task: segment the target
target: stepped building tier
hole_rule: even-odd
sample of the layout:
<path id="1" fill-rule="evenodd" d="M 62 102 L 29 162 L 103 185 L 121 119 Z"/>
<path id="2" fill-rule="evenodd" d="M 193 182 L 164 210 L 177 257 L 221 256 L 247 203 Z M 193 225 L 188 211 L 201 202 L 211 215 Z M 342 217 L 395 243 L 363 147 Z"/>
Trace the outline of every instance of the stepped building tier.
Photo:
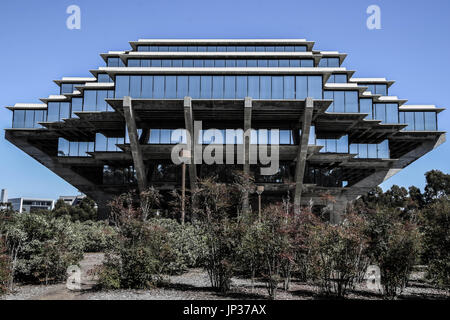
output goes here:
<path id="1" fill-rule="evenodd" d="M 107 215 L 106 204 L 111 198 L 129 189 L 142 189 L 151 185 L 164 192 L 181 186 L 181 165 L 174 163 L 171 157 L 174 145 L 183 144 L 193 150 L 200 145 L 200 152 L 213 145 L 216 150 L 227 150 L 221 159 L 212 164 L 197 161 L 193 151 L 187 166 L 189 188 L 194 190 L 198 179 L 214 172 L 225 182 L 230 181 L 231 169 L 241 170 L 254 176 L 256 185 L 264 186 L 264 201 L 280 201 L 288 192 L 296 205 L 331 206 L 330 220 L 340 221 L 348 202 L 367 192 L 444 142 L 446 133 L 439 130 L 438 114 L 444 109 L 429 105 L 407 105 L 405 100 L 388 94 L 394 82 L 383 78 L 353 78 L 354 72 L 341 66 L 347 55 L 339 52 L 314 50 L 314 42 L 301 39 L 227 40 L 169 40 L 153 39 L 130 42 L 131 50 L 103 53 L 105 66 L 91 71 L 93 77 L 65 77 L 54 82 L 60 87 L 60 93 L 41 99 L 42 104 L 19 103 L 8 107 L 13 113 L 12 128 L 6 129 L 6 139 L 98 203 L 100 216 Z M 260 169 L 266 165 L 253 160 L 252 154 L 261 151 L 263 146 L 279 148 L 279 164 L 275 173 L 264 175 Z M 231 163 L 229 153 L 240 148 L 245 151 L 243 157 Z M 325 195 L 333 196 L 335 200 L 330 204 Z"/>

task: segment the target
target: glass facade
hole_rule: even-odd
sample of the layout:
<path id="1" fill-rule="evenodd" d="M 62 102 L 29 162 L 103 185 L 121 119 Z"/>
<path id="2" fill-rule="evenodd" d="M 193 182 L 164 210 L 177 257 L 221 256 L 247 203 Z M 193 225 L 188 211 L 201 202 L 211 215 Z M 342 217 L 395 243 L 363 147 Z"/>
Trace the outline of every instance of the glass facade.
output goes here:
<path id="1" fill-rule="evenodd" d="M 62 83 L 60 89 L 60 93 L 61 95 L 68 94 L 72 94 L 74 90 L 74 87 L 78 85 L 76 84 L 66 83 Z"/>
<path id="2" fill-rule="evenodd" d="M 369 115 L 364 119 L 368 119 L 372 120 L 373 118 L 373 103 L 372 99 L 365 99 L 365 98 L 359 100 L 360 106 L 360 113 L 366 113 Z"/>
<path id="3" fill-rule="evenodd" d="M 92 141 L 87 142 L 73 141 L 69 141 L 63 138 L 58 138 L 58 157 L 89 157 L 88 152 L 94 152 L 94 142 Z"/>
<path id="4" fill-rule="evenodd" d="M 83 111 L 92 111 L 90 112 L 97 111 L 113 111 L 112 107 L 104 100 L 110 98 L 114 98 L 114 90 L 84 90 L 84 96 Z"/>
<path id="5" fill-rule="evenodd" d="M 338 139 L 316 139 L 316 145 L 320 146 L 324 146 L 323 147 L 320 151 L 320 152 L 325 153 L 348 153 L 349 151 L 348 136 L 346 135 Z"/>
<path id="6" fill-rule="evenodd" d="M 388 94 L 388 89 L 386 84 L 364 84 L 362 83 L 358 85 L 369 87 L 368 88 L 367 91 L 369 91 L 373 94 L 381 95 L 383 96 L 387 96 Z"/>
<path id="7" fill-rule="evenodd" d="M 311 97 L 315 99 L 322 99 L 322 76 L 283 76 L 237 75 L 192 75 L 186 76 L 176 75 L 172 76 L 166 75 L 144 76 L 124 76 L 118 75 L 116 78 L 115 98 L 122 98 L 127 95 L 136 98 L 173 99 L 181 99 L 187 96 L 197 99 L 243 99 L 248 96 L 254 99 L 304 99 L 307 97 Z"/>
<path id="8" fill-rule="evenodd" d="M 12 128 L 43 128 L 38 122 L 45 122 L 46 118 L 47 110 L 13 110 L 13 119 Z"/>
<path id="9" fill-rule="evenodd" d="M 97 77 L 98 83 L 108 83 L 112 82 L 112 81 L 111 77 L 107 74 L 98 74 Z"/>
<path id="10" fill-rule="evenodd" d="M 383 121 L 380 123 L 391 124 L 399 123 L 399 119 L 398 104 L 383 104 L 375 103 L 374 105 L 373 103 L 374 116 L 374 120 L 379 120 Z"/>
<path id="11" fill-rule="evenodd" d="M 137 183 L 136 176 L 136 171 L 134 170 L 134 166 L 121 167 L 105 165 L 103 168 L 103 184 L 110 185 L 116 185 L 133 184 Z"/>
<path id="12" fill-rule="evenodd" d="M 100 133 L 96 133 L 95 140 L 95 146 L 94 148 L 95 152 L 122 152 L 122 151 L 118 146 L 117 148 L 117 144 L 125 144 L 125 138 L 123 137 L 107 137 L 104 135 Z"/>
<path id="13" fill-rule="evenodd" d="M 322 58 L 319 62 L 318 68 L 319 67 L 339 67 L 340 65 L 340 59 L 338 58 Z"/>
<path id="14" fill-rule="evenodd" d="M 314 59 L 128 59 L 128 67 L 206 67 L 204 68 L 211 67 L 288 67 L 292 68 L 297 67 L 314 67 Z"/>
<path id="15" fill-rule="evenodd" d="M 349 149 L 350 154 L 356 154 L 355 158 L 365 158 L 390 159 L 389 144 L 387 139 L 381 143 L 377 144 L 350 144 Z"/>
<path id="16" fill-rule="evenodd" d="M 61 121 L 64 119 L 69 119 L 71 116 L 71 106 L 70 102 L 48 102 L 47 107 L 47 122 L 56 122 Z"/>
<path id="17" fill-rule="evenodd" d="M 437 112 L 415 112 L 399 112 L 400 122 L 409 125 L 403 130 L 410 131 L 438 131 L 437 120 Z"/>
<path id="18" fill-rule="evenodd" d="M 343 113 L 341 112 L 352 113 L 358 113 L 358 91 L 324 91 L 324 99 L 330 99 L 334 101 L 327 110 L 327 112 L 338 112 Z"/>
<path id="19" fill-rule="evenodd" d="M 220 45 L 216 46 L 212 45 L 201 45 L 179 46 L 173 45 L 169 46 L 153 45 L 139 45 L 137 47 L 137 51 L 144 52 L 306 52 L 307 48 L 305 45 L 301 45 L 273 46 L 264 46 L 260 45 L 256 46 L 228 46 Z"/>
<path id="20" fill-rule="evenodd" d="M 328 80 L 327 83 L 347 83 L 347 75 L 345 74 L 332 74 Z"/>

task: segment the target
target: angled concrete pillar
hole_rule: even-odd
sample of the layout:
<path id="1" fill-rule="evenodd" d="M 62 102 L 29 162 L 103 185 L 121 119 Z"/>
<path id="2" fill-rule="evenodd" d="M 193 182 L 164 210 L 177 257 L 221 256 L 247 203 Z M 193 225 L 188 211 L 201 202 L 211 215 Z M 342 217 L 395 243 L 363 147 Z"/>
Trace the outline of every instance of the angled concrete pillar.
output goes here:
<path id="1" fill-rule="evenodd" d="M 249 179 L 250 171 L 250 142 L 251 134 L 252 102 L 252 97 L 246 97 L 244 103 L 244 142 L 243 140 L 244 146 L 244 161 L 243 170 L 248 180 Z M 249 203 L 249 196 L 248 192 L 244 192 L 243 197 L 243 212 L 248 212 L 250 208 Z"/>
<path id="2" fill-rule="evenodd" d="M 143 160 L 142 151 L 140 146 L 136 123 L 136 119 L 132 105 L 131 97 L 128 96 L 123 98 L 123 105 L 124 115 L 126 122 L 130 144 L 133 161 L 137 176 L 138 184 L 139 191 L 144 191 L 147 187 L 147 180 L 145 166 Z"/>
<path id="3" fill-rule="evenodd" d="M 195 190 L 197 186 L 197 172 L 195 162 L 195 154 L 194 150 L 196 142 L 194 138 L 198 135 L 194 131 L 194 123 L 192 107 L 192 101 L 191 97 L 184 97 L 184 109 L 185 127 L 188 133 L 189 133 L 188 138 L 190 138 L 190 151 L 191 160 L 189 165 L 188 163 L 189 176 L 190 182 L 190 186 L 191 190 Z"/>
<path id="4" fill-rule="evenodd" d="M 303 117 L 302 122 L 302 129 L 300 143 L 298 148 L 297 157 L 297 162 L 296 166 L 295 179 L 296 187 L 295 185 L 294 208 L 297 213 L 300 209 L 301 197 L 307 156 L 308 144 L 310 132 L 312 116 L 313 114 L 313 98 L 307 98 L 305 102 L 305 108 Z"/>

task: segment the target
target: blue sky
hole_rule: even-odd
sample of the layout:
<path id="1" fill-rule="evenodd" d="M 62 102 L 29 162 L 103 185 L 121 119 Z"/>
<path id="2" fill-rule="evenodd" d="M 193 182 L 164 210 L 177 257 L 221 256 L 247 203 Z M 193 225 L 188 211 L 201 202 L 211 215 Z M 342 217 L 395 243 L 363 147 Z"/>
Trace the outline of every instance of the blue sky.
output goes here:
<path id="1" fill-rule="evenodd" d="M 113 50 L 129 50 L 128 41 L 144 38 L 305 38 L 316 42 L 315 49 L 341 51 L 349 54 L 344 66 L 356 72 L 355 77 L 384 77 L 397 81 L 389 93 L 409 100 L 408 104 L 434 104 L 440 107 L 450 107 L 449 73 L 450 69 L 450 0 L 419 1 L 341 0 L 304 1 L 300 0 L 280 0 L 274 1 L 258 0 L 197 1 L 175 0 L 155 1 L 133 0 L 122 1 L 100 0 L 39 0 L 0 1 L 0 37 L 1 41 L 0 78 L 0 128 L 11 127 L 11 112 L 2 107 L 19 102 L 39 102 L 39 98 L 58 93 L 58 87 L 51 81 L 66 76 L 90 76 L 89 70 L 104 65 L 98 53 Z M 76 194 L 76 189 L 5 140 L 3 132 L 0 138 L 0 188 L 7 188 L 10 197 L 25 196 L 56 198 L 60 195 Z M 425 186 L 424 173 L 433 168 L 450 173 L 450 143 L 446 143 L 436 150 L 425 156 L 383 184 L 382 188 L 389 188 L 392 184 Z M 368 30 L 366 26 L 366 9 L 371 3 L 381 7 L 382 30 Z M 66 25 L 66 8 L 73 3 L 81 8 L 81 30 L 67 30 Z M 446 111 L 440 114 L 440 129 L 448 131 L 450 124 L 450 112 Z"/>

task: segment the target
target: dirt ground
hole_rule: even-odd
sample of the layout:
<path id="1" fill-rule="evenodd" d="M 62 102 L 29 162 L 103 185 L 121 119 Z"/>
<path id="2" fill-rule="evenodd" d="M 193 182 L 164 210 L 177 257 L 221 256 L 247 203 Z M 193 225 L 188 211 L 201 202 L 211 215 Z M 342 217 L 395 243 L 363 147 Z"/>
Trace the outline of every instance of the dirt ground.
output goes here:
<path id="1" fill-rule="evenodd" d="M 191 269 L 183 275 L 171 276 L 167 278 L 167 283 L 161 287 L 149 290 L 128 290 L 98 291 L 94 289 L 95 280 L 89 271 L 100 265 L 103 259 L 103 254 L 93 253 L 87 253 L 80 264 L 82 271 L 82 291 L 71 291 L 67 289 L 65 283 L 50 285 L 29 285 L 17 286 L 14 291 L 0 298 L 6 300 L 204 300 L 255 299 L 268 299 L 268 294 L 263 282 L 255 282 L 253 288 L 250 279 L 233 278 L 230 292 L 226 294 L 217 293 L 211 289 L 207 273 L 200 269 Z M 414 299 L 450 299 L 449 293 L 434 288 L 425 281 L 423 272 L 414 272 L 408 286 L 398 298 L 403 300 Z M 280 289 L 277 294 L 277 299 L 284 300 L 301 300 L 322 299 L 318 294 L 317 287 L 309 284 L 293 281 L 288 291 Z M 349 292 L 348 299 L 366 299 L 377 300 L 382 299 L 382 295 L 369 291 L 364 284 Z"/>

